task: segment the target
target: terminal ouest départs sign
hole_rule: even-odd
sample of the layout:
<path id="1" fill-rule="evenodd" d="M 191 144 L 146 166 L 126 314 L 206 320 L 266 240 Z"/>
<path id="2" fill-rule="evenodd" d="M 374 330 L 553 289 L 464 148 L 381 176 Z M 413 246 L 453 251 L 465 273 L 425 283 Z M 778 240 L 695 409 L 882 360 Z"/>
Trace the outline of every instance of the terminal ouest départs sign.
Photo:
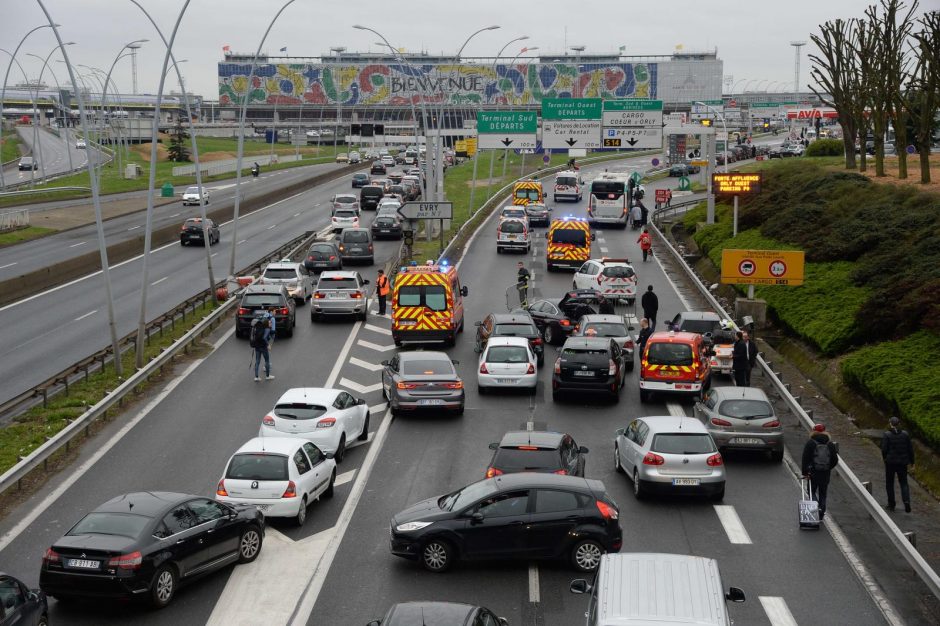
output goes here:
<path id="1" fill-rule="evenodd" d="M 716 172 L 712 174 L 712 187 L 715 194 L 726 195 L 752 195 L 760 193 L 762 182 L 762 173 L 718 173 Z"/>
<path id="2" fill-rule="evenodd" d="M 790 286 L 801 286 L 804 282 L 805 255 L 803 251 L 781 250 L 742 250 L 726 249 L 722 251 L 721 276 L 721 284 L 736 284 Z"/>

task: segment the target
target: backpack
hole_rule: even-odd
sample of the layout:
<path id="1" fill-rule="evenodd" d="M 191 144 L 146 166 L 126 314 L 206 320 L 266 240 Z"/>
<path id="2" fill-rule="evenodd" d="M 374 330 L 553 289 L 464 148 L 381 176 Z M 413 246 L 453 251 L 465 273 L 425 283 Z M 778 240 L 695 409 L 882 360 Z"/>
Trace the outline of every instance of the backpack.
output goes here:
<path id="1" fill-rule="evenodd" d="M 252 320 L 250 328 L 249 341 L 250 347 L 257 349 L 262 349 L 266 346 L 266 342 L 264 338 L 264 332 L 266 328 L 266 322 L 264 318 L 260 317 L 257 317 Z"/>
<path id="2" fill-rule="evenodd" d="M 828 443 L 817 443 L 813 453 L 813 469 L 816 471 L 829 471 L 831 462 L 831 452 Z"/>

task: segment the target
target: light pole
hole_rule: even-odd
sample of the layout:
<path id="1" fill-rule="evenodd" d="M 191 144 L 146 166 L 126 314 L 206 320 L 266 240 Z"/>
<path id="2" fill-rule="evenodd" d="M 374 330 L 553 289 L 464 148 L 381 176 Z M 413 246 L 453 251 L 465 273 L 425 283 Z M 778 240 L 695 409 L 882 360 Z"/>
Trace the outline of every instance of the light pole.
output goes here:
<path id="1" fill-rule="evenodd" d="M 277 141 L 277 126 L 278 122 L 277 111 L 277 107 L 279 96 L 281 91 L 279 81 L 276 74 L 275 74 L 274 78 L 277 88 L 275 95 L 271 141 L 271 145 L 270 158 L 269 162 L 273 162 L 275 146 Z M 280 50 L 286 54 L 287 48 L 285 47 Z"/>
<path id="2" fill-rule="evenodd" d="M 11 60 L 7 67 L 3 83 L 2 90 L 0 90 L 0 108 L 1 110 L 5 102 L 5 93 L 10 71 L 17 54 L 20 48 L 28 37 L 34 32 L 43 28 L 56 27 L 60 25 L 51 23 L 37 26 L 27 32 L 10 55 Z M 5 184 L 2 167 L 0 170 L 0 189 L 5 189 Z M 2 143 L 2 123 L 0 123 L 0 143 Z"/>
<path id="3" fill-rule="evenodd" d="M 5 49 L 0 48 L 0 50 L 11 56 L 11 65 L 14 61 L 19 68 L 23 76 L 24 83 L 30 96 L 30 101 L 32 105 L 33 119 L 32 127 L 33 133 L 33 148 L 38 149 L 40 168 L 41 166 L 41 179 L 45 180 L 45 166 L 42 151 L 41 142 L 38 135 L 39 117 L 37 100 L 38 96 L 38 87 L 35 89 L 30 89 L 28 76 L 19 61 L 12 57 L 12 53 Z M 30 187 L 32 187 L 34 182 L 34 169 L 30 168 Z"/>
<path id="4" fill-rule="evenodd" d="M 48 55 L 44 58 L 32 53 L 27 53 L 27 56 L 35 57 L 43 62 L 38 81 L 41 85 L 43 75 L 47 67 L 52 74 L 57 87 L 61 95 L 61 88 L 57 79 L 48 62 L 51 57 L 61 46 L 57 46 L 52 49 Z M 72 146 L 69 136 L 68 123 L 65 123 L 65 135 L 66 149 L 69 165 L 69 170 L 73 170 L 72 155 Z M 64 46 L 74 45 L 76 42 L 65 42 Z"/>
<path id="5" fill-rule="evenodd" d="M 103 71 L 97 68 L 82 64 L 75 64 L 78 66 L 88 70 L 87 77 L 93 79 L 92 86 L 96 84 L 101 89 L 99 105 L 99 110 L 103 119 L 101 130 L 98 135 L 98 143 L 102 145 L 104 136 L 104 123 L 106 122 L 111 131 L 109 138 L 113 144 L 112 138 L 114 134 L 113 116 L 109 116 L 105 107 L 106 92 L 107 88 L 102 79 Z M 95 162 L 99 172 L 99 180 L 102 173 L 102 169 L 104 164 L 104 159 L 98 158 Z"/>
<path id="6" fill-rule="evenodd" d="M 516 61 L 520 55 L 530 50 L 524 46 L 512 59 L 509 64 L 510 68 L 514 66 Z M 504 152 L 504 159 L 503 170 L 501 178 L 505 178 L 508 161 L 508 148 L 506 148 Z M 529 37 L 521 37 L 512 41 L 517 41 L 522 39 L 526 39 Z M 512 110 L 512 102 L 508 102 L 509 109 Z M 494 60 L 494 69 L 497 62 Z M 499 55 L 497 55 L 497 60 L 498 62 Z M 533 47 L 534 49 L 538 47 Z M 501 55 L 502 50 L 500 52 Z"/>
<path id="7" fill-rule="evenodd" d="M 696 101 L 695 104 L 704 107 L 714 113 L 716 117 L 718 117 L 721 122 L 725 136 L 724 147 L 724 157 L 723 170 L 726 174 L 728 170 L 728 152 L 727 148 L 728 140 L 727 129 L 725 121 L 724 114 L 719 112 L 712 106 L 700 101 Z"/>
<path id="8" fill-rule="evenodd" d="M 338 147 L 337 147 L 339 131 L 339 127 L 341 116 L 341 72 L 334 71 L 335 75 L 340 78 L 334 78 L 334 86 L 336 93 L 336 122 L 334 128 L 334 158 L 337 153 Z M 343 51 L 344 53 L 347 47 L 339 46 L 329 48 L 335 53 L 336 61 L 334 65 L 337 69 L 339 66 L 340 56 Z M 353 28 L 359 28 L 355 26 Z"/>
<path id="9" fill-rule="evenodd" d="M 147 43 L 149 39 L 141 39 L 129 42 L 123 46 L 118 52 L 107 73 L 105 82 L 104 84 L 106 88 L 110 84 L 111 74 L 118 61 L 125 56 L 131 56 L 134 67 L 134 79 L 133 81 L 136 94 L 136 51 L 142 43 Z M 119 146 L 118 170 L 120 174 L 122 163 L 122 159 L 120 154 L 123 149 Z M 120 101 L 118 91 L 115 86 L 115 97 Z M 124 50 L 130 49 L 131 53 L 127 55 L 123 55 Z M 106 98 L 106 94 L 102 94 L 103 105 Z M 124 105 L 120 104 L 122 110 Z"/>

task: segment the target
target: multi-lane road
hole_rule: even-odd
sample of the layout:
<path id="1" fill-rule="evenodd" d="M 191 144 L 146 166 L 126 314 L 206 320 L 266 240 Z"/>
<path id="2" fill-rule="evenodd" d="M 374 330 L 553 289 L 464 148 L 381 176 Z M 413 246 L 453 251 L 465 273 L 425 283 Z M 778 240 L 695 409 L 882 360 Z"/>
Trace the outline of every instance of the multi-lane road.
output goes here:
<path id="1" fill-rule="evenodd" d="M 395 352 L 387 319 L 373 315 L 365 322 L 337 321 L 311 325 L 306 307 L 300 308 L 294 338 L 277 340 L 272 355 L 276 380 L 254 383 L 248 368 L 250 349 L 229 330 L 218 333 L 207 355 L 182 365 L 163 392 L 144 401 L 132 414 L 107 426 L 72 468 L 52 478 L 46 487 L 0 522 L 0 560 L 5 570 L 36 584 L 43 551 L 85 512 L 116 494 L 139 490 L 169 490 L 211 495 L 230 453 L 257 433 L 261 418 L 284 389 L 300 386 L 340 386 L 367 400 L 372 412 L 370 441 L 350 450 L 339 469 L 335 498 L 312 505 L 303 529 L 271 519 L 262 555 L 251 565 L 235 567 L 183 589 L 169 608 L 151 613 L 121 604 L 51 605 L 51 622 L 72 624 L 250 624 L 362 624 L 383 615 L 391 603 L 419 598 L 484 604 L 514 624 L 569 626 L 583 622 L 587 598 L 567 593 L 569 580 L 578 576 L 563 563 L 461 563 L 450 573 L 435 576 L 389 554 L 388 525 L 391 515 L 417 500 L 450 491 L 481 478 L 491 453 L 486 446 L 510 429 L 546 427 L 566 431 L 589 450 L 586 475 L 602 480 L 620 507 L 625 551 L 665 551 L 718 558 L 725 584 L 744 587 L 749 601 L 731 608 L 735 622 L 744 624 L 883 623 L 882 616 L 828 532 L 800 533 L 794 520 L 798 487 L 787 466 L 744 455 L 729 455 L 727 493 L 721 505 L 692 499 L 635 501 L 629 481 L 613 470 L 613 432 L 636 415 L 692 415 L 689 403 L 662 399 L 640 405 L 635 372 L 630 374 L 619 405 L 582 401 L 560 404 L 551 402 L 550 371 L 557 349 L 549 346 L 536 395 L 476 395 L 472 323 L 492 311 L 505 311 L 504 290 L 515 282 L 516 260 L 523 259 L 533 276 L 535 296 L 556 296 L 571 286 L 571 274 L 545 272 L 543 229 L 539 229 L 532 253 L 524 256 L 496 255 L 493 220 L 484 223 L 459 264 L 461 281 L 471 292 L 465 301 L 468 331 L 450 351 L 468 388 L 467 409 L 463 417 L 420 416 L 392 419 L 384 408 L 379 383 L 380 362 Z M 247 218 L 241 228 L 246 259 L 284 239 L 283 232 L 315 229 L 325 224 L 329 214 L 319 207 L 332 189 L 349 188 L 347 179 L 290 199 Z M 200 288 L 202 251 L 170 248 L 169 257 L 151 279 L 162 295 L 186 296 L 184 281 Z M 661 319 L 683 309 L 700 307 L 655 261 L 636 264 L 641 290 L 651 283 L 659 295 Z M 597 230 L 598 254 L 639 259 L 635 232 Z M 140 272 L 122 273 L 118 271 L 128 311 L 135 312 L 134 283 Z M 72 326 L 92 332 L 73 320 L 86 313 L 61 297 L 55 301 Z M 398 244 L 379 242 L 376 247 L 377 266 L 391 258 Z M 583 216 L 585 202 L 559 206 L 557 210 Z M 72 335 L 36 340 L 44 345 L 77 339 Z M 41 324 L 48 332 L 67 332 L 50 319 Z M 798 443 L 796 420 L 785 425 Z M 364 267 L 362 273 L 372 280 L 375 267 Z M 604 166 L 584 169 L 588 179 Z M 616 167 L 632 170 L 640 159 Z"/>
<path id="2" fill-rule="evenodd" d="M 22 143 L 30 148 L 29 154 L 39 161 L 43 165 L 46 176 L 58 175 L 84 166 L 91 155 L 98 154 L 93 148 L 81 149 L 75 147 L 75 135 L 70 131 L 69 136 L 72 141 L 66 141 L 64 130 L 59 130 L 61 136 L 57 136 L 52 132 L 42 128 L 37 130 L 38 145 L 34 145 L 33 128 L 29 126 L 17 126 L 16 130 Z M 4 168 L 4 184 L 9 185 L 33 181 L 38 184 L 41 180 L 42 169 L 19 171 L 16 163 Z M 71 166 L 68 158 L 71 153 Z"/>

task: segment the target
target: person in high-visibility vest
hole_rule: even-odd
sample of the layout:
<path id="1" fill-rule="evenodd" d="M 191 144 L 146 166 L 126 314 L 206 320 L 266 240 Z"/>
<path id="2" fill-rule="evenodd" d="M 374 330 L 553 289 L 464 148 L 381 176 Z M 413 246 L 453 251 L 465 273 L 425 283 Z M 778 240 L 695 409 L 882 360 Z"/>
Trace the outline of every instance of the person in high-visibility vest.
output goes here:
<path id="1" fill-rule="evenodd" d="M 386 305 L 386 298 L 390 289 L 389 280 L 382 269 L 379 269 L 377 273 L 378 275 L 376 282 L 376 290 L 378 298 L 378 315 L 385 315 Z"/>

